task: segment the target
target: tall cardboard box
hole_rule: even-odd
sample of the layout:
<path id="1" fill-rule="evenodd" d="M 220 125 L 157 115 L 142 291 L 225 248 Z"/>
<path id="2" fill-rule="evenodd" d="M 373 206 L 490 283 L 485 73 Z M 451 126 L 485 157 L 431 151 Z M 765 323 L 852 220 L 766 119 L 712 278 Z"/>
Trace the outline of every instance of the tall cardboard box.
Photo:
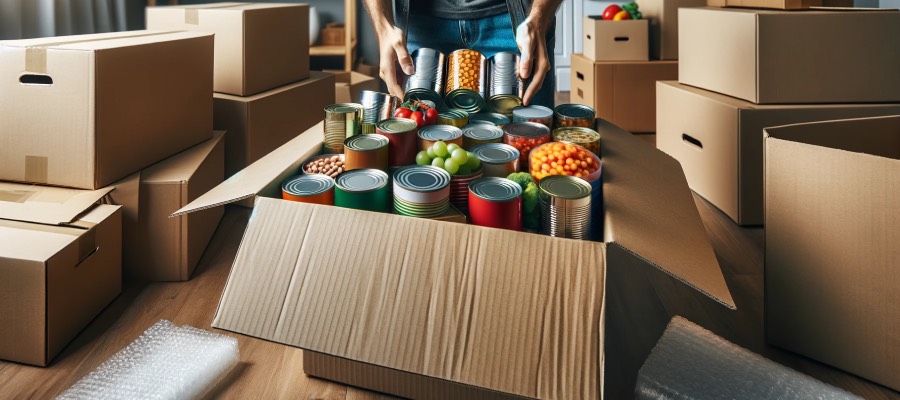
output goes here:
<path id="1" fill-rule="evenodd" d="M 214 125 L 216 129 L 225 131 L 226 177 L 234 174 L 306 130 L 323 119 L 325 106 L 334 104 L 335 80 L 332 74 L 312 71 L 310 78 L 305 80 L 247 97 L 243 97 L 220 93 L 214 93 Z"/>
<path id="2" fill-rule="evenodd" d="M 0 179 L 87 189 L 103 187 L 182 150 L 210 138 L 212 130 L 212 82 L 213 36 L 205 33 L 183 32 L 135 31 L 127 32 L 9 41 L 0 44 L 0 135 L 4 139 L 0 151 Z"/>
<path id="3" fill-rule="evenodd" d="M 765 149 L 766 177 L 766 206 L 765 329 L 768 342 L 842 369 L 900 391 L 900 259 L 900 116 L 800 124 L 766 129 Z"/>
<path id="4" fill-rule="evenodd" d="M 656 143 L 658 148 L 675 158 L 681 163 L 691 189 L 707 199 L 740 225 L 763 225 L 763 128 L 796 123 L 828 120 L 838 118 L 857 118 L 900 114 L 900 104 L 782 105 L 756 105 L 746 101 L 669 81 L 657 83 L 657 118 Z"/>
<path id="5" fill-rule="evenodd" d="M 900 37 L 900 11 L 892 10 L 868 11 L 829 11 L 815 10 L 800 12 L 723 8 L 684 8 L 679 10 L 679 82 L 760 104 L 842 103 L 873 102 L 900 102 L 900 47 L 893 38 Z"/>
<path id="6" fill-rule="evenodd" d="M 0 183 L 0 213 L 12 212 L 16 218 L 27 219 L 29 215 L 28 209 L 39 210 L 45 204 L 49 214 L 65 209 L 76 210 L 61 226 L 6 219 L 0 219 L 0 359 L 40 366 L 47 366 L 79 332 L 121 292 L 121 212 L 118 206 L 84 204 L 81 200 L 91 196 L 96 203 L 98 193 Z"/>
<path id="7" fill-rule="evenodd" d="M 645 19 L 649 21 L 649 38 L 650 58 L 656 60 L 678 60 L 678 9 L 685 7 L 700 7 L 706 5 L 706 0 L 641 0 L 640 9 Z"/>
<path id="8" fill-rule="evenodd" d="M 219 223 L 223 213 L 222 207 L 205 210 L 185 216 L 170 217 L 171 213 L 179 209 L 222 182 L 224 178 L 224 132 L 216 132 L 213 138 L 149 167 L 122 182 L 116 184 L 116 188 L 109 196 L 112 202 L 123 206 L 124 224 L 124 254 L 123 268 L 126 276 L 151 281 L 184 281 L 189 280 Z"/>
<path id="9" fill-rule="evenodd" d="M 180 214 L 255 197 L 254 215 L 247 228 L 212 326 L 305 349 L 304 370 L 311 375 L 410 398 L 509 398 L 515 396 L 542 398 L 624 398 L 632 394 L 638 370 L 674 313 L 703 320 L 698 310 L 729 313 L 733 302 L 677 162 L 622 129 L 600 121 L 605 177 L 603 192 L 605 213 L 594 221 L 606 221 L 605 243 L 555 238 L 535 234 L 280 200 L 279 186 L 285 177 L 296 174 L 300 163 L 320 150 L 324 134 L 321 122 L 176 213 Z M 661 291 L 694 301 L 689 308 L 668 303 L 652 293 Z"/>
<path id="10" fill-rule="evenodd" d="M 310 65 L 309 54 L 309 6 L 305 4 L 231 3 L 146 7 L 146 25 L 148 29 L 197 31 L 215 34 L 214 91 L 242 96 L 248 96 L 300 80 L 308 78 Z"/>
<path id="11" fill-rule="evenodd" d="M 649 59 L 648 20 L 607 21 L 599 19 L 599 16 L 590 16 L 583 19 L 583 42 L 584 56 L 595 61 L 645 61 Z"/>
<path id="12" fill-rule="evenodd" d="M 325 70 L 322 72 L 327 72 L 335 75 L 335 103 L 359 103 L 361 98 L 361 93 L 363 90 L 380 91 L 379 81 L 374 78 L 355 71 Z"/>
<path id="13" fill-rule="evenodd" d="M 584 104 L 595 108 L 597 116 L 631 132 L 654 132 L 656 128 L 656 81 L 677 79 L 678 61 L 608 62 L 595 62 L 580 54 L 573 54 L 571 58 L 571 86 L 570 99 L 572 103 Z"/>

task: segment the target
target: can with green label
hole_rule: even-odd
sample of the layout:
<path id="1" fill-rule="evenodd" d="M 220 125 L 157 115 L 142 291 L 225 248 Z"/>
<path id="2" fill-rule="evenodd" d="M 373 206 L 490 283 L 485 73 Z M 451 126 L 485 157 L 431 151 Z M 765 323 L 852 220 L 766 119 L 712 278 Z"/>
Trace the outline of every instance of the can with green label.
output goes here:
<path id="1" fill-rule="evenodd" d="M 335 179 L 334 205 L 340 207 L 380 212 L 390 212 L 391 206 L 389 191 L 389 177 L 387 173 L 377 169 L 359 169 L 344 172 Z"/>

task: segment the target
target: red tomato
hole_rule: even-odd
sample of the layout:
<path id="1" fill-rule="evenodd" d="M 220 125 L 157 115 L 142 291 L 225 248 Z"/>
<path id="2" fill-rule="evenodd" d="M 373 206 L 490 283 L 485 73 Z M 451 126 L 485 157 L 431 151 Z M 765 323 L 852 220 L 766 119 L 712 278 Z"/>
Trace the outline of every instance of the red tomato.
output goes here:
<path id="1" fill-rule="evenodd" d="M 406 108 L 400 107 L 402 108 L 399 108 L 395 111 L 394 116 L 396 118 L 410 118 L 411 113 L 412 115 L 412 110 Z"/>
<path id="2" fill-rule="evenodd" d="M 425 112 L 425 120 L 427 125 L 432 125 L 436 123 L 438 119 L 438 111 L 432 108 L 428 108 Z"/>
<path id="3" fill-rule="evenodd" d="M 412 114 L 408 117 L 416 122 L 417 128 L 419 128 L 425 125 L 424 114 L 420 111 L 415 111 L 411 113 Z"/>
<path id="4" fill-rule="evenodd" d="M 616 14 L 622 11 L 621 7 L 615 4 L 613 4 L 605 8 L 602 14 L 602 20 L 613 20 Z"/>

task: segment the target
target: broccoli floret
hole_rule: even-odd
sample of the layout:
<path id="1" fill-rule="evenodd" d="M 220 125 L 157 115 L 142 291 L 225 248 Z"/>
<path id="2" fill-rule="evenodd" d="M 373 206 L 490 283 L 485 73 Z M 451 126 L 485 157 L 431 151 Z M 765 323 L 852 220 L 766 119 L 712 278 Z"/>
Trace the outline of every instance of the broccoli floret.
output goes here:
<path id="1" fill-rule="evenodd" d="M 523 226 L 525 229 L 538 230 L 540 221 L 540 211 L 538 205 L 538 186 L 533 182 L 528 182 L 523 192 L 522 196 L 523 204 Z"/>
<path id="2" fill-rule="evenodd" d="M 510 174 L 507 178 L 515 182 L 521 186 L 525 191 L 527 183 L 532 183 L 534 182 L 533 178 L 530 173 L 524 172 L 517 172 Z"/>

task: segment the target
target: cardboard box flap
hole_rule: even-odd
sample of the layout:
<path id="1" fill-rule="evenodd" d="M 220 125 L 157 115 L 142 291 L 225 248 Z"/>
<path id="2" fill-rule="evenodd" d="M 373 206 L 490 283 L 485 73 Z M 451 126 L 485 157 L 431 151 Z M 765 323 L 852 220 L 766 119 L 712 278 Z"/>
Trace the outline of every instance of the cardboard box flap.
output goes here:
<path id="1" fill-rule="evenodd" d="M 796 124 L 768 128 L 764 129 L 766 139 L 777 139 L 796 142 L 850 152 L 866 154 L 877 157 L 896 159 L 900 159 L 900 115 L 894 116 L 864 118 Z M 885 131 L 895 131 L 897 135 L 884 135 Z M 848 132 L 853 132 L 852 139 L 848 139 Z"/>
<path id="2" fill-rule="evenodd" d="M 161 41 L 178 40 L 198 37 L 211 36 L 212 34 L 200 32 L 148 30 L 66 36 L 60 37 L 14 40 L 0 42 L 0 46 L 54 49 L 89 50 L 96 50 L 130 46 Z"/>
<path id="3" fill-rule="evenodd" d="M 545 398 L 598 398 L 602 382 L 602 323 L 605 272 L 603 243 L 562 239 L 532 234 L 285 201 L 259 197 L 256 203 L 212 326 L 340 357 L 523 396 Z"/>
<path id="4" fill-rule="evenodd" d="M 114 187 L 109 187 L 97 190 L 84 190 L 0 182 L 0 219 L 14 220 L 53 225 L 69 224 L 111 191 Z"/>
<path id="5" fill-rule="evenodd" d="M 175 155 L 162 162 L 153 165 L 143 170 L 141 180 L 147 183 L 156 183 L 171 182 L 176 183 L 185 182 L 189 180 L 204 161 L 223 138 L 225 133 L 224 131 L 213 131 L 213 140 L 208 140 Z"/>
<path id="6" fill-rule="evenodd" d="M 598 120 L 597 130 L 601 135 L 601 157 L 603 164 L 603 194 L 605 211 L 604 232 L 605 241 L 622 247 L 634 255 L 647 261 L 661 270 L 730 308 L 736 308 L 698 212 L 680 165 L 676 160 L 648 145 L 633 135 L 603 120 Z"/>
<path id="7" fill-rule="evenodd" d="M 215 10 L 219 9 L 236 10 L 249 10 L 277 8 L 303 6 L 307 6 L 307 4 L 276 3 L 258 3 L 236 2 L 223 2 L 219 3 L 194 4 L 182 5 L 162 5 L 155 8 L 172 9 L 195 10 Z"/>
<path id="8" fill-rule="evenodd" d="M 308 130 L 255 162 L 231 177 L 224 182 L 172 214 L 176 216 L 235 202 L 261 195 L 281 198 L 281 182 L 287 178 L 298 173 L 301 162 L 314 155 L 321 147 L 321 143 L 324 139 L 324 122 L 320 122 Z"/>

